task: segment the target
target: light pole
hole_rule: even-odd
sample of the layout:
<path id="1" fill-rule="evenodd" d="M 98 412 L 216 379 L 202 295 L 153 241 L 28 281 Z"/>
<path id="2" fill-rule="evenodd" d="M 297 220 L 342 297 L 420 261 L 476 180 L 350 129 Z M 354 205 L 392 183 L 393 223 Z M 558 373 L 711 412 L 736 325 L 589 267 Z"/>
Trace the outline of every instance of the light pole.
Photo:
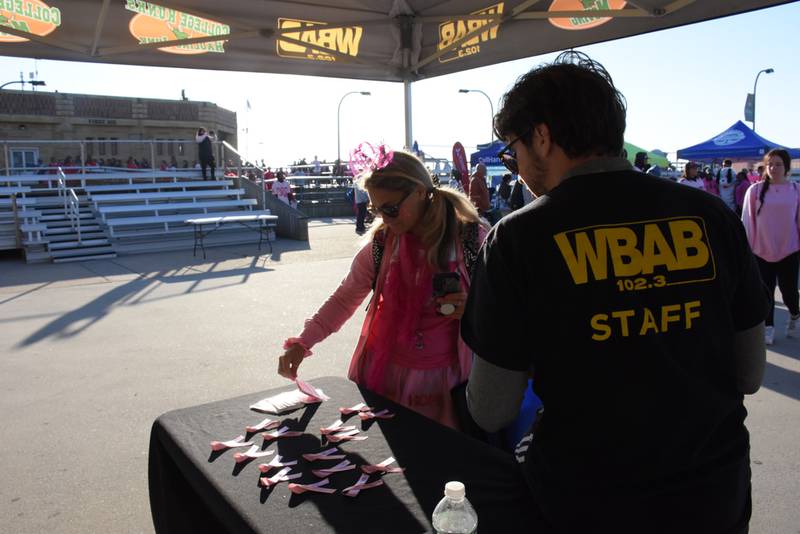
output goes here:
<path id="1" fill-rule="evenodd" d="M 768 69 L 763 69 L 759 71 L 755 79 L 753 97 L 753 131 L 756 132 L 756 119 L 755 121 L 756 113 L 756 92 L 758 80 L 762 73 L 770 74 L 774 72 L 774 68 L 766 68 Z"/>
<path id="2" fill-rule="evenodd" d="M 13 84 L 18 84 L 16 83 L 23 84 L 27 83 L 33 86 L 44 86 L 47 84 L 43 81 L 35 80 L 26 81 L 22 80 L 15 80 L 17 81 L 12 81 L 4 83 L 5 84 L 0 85 L 0 91 L 7 86 Z"/>
<path id="3" fill-rule="evenodd" d="M 341 169 L 340 144 L 340 112 L 342 103 L 345 98 L 350 95 L 355 94 L 360 94 L 366 96 L 370 96 L 372 92 L 366 91 L 352 91 L 343 95 L 340 100 L 338 105 L 337 112 L 337 163 Z"/>
<path id="4" fill-rule="evenodd" d="M 484 92 L 480 90 L 468 89 L 459 89 L 458 93 L 468 93 L 472 92 L 479 93 L 486 97 L 490 105 L 491 116 L 490 125 L 491 125 L 490 130 L 490 144 L 494 138 L 494 134 L 493 123 L 494 115 L 493 104 L 491 98 Z"/>

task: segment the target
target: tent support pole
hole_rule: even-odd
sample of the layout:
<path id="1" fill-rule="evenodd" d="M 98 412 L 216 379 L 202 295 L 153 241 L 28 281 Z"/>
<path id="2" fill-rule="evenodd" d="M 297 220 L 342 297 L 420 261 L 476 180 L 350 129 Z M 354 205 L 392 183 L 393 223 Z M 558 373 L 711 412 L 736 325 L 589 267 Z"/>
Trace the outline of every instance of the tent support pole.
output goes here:
<path id="1" fill-rule="evenodd" d="M 413 144 L 412 123 L 412 103 L 411 80 L 404 80 L 403 84 L 404 88 L 404 107 L 405 145 L 405 149 L 410 150 Z"/>

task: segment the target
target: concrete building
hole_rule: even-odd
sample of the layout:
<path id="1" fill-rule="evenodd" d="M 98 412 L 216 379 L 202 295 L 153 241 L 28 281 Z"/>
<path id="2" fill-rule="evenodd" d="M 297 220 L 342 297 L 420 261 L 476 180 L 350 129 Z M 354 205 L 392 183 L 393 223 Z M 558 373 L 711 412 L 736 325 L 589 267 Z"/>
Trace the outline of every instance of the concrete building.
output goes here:
<path id="1" fill-rule="evenodd" d="M 191 167 L 197 158 L 197 148 L 193 138 L 199 126 L 215 131 L 218 139 L 237 145 L 237 118 L 235 113 L 208 102 L 197 102 L 185 100 L 169 100 L 60 93 L 2 90 L 0 94 L 0 168 L 2 173 L 6 166 L 27 168 L 35 166 L 40 159 L 47 165 L 53 158 L 60 161 L 70 156 L 74 161 L 83 153 L 85 158 L 127 160 L 130 156 L 138 160 L 145 159 L 158 165 L 162 160 L 170 162 L 173 156 L 181 167 L 185 160 Z M 37 141 L 74 141 L 70 143 L 37 143 Z M 162 140 L 157 143 L 145 143 L 141 140 Z"/>

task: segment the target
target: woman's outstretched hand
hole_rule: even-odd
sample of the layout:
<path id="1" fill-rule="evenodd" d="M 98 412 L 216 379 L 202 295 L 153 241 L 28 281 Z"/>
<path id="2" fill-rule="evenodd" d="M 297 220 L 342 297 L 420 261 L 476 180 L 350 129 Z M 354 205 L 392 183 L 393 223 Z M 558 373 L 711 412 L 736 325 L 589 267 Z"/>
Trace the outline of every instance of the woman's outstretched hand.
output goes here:
<path id="1" fill-rule="evenodd" d="M 459 320 L 462 318 L 464 311 L 467 298 L 467 293 L 463 292 L 452 293 L 436 299 L 437 306 L 440 307 L 444 304 L 449 304 L 453 305 L 455 309 L 452 313 L 447 315 L 448 318 Z"/>
<path id="2" fill-rule="evenodd" d="M 305 356 L 305 348 L 299 344 L 293 344 L 279 359 L 278 374 L 291 380 L 295 380 L 297 377 L 297 370 Z"/>

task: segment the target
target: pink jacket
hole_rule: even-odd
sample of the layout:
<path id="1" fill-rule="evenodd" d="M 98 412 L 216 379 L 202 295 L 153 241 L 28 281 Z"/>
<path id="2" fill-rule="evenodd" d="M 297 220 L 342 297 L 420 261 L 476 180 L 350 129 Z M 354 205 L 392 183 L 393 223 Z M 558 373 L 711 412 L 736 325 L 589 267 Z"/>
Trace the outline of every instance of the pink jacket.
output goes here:
<path id="1" fill-rule="evenodd" d="M 757 214 L 760 203 L 759 198 L 764 182 L 759 182 L 749 187 L 745 195 L 742 215 L 742 219 L 752 251 L 758 257 L 769 262 L 777 262 L 800 249 L 800 188 L 795 184 L 771 184 L 766 194 L 763 209 Z"/>
<path id="2" fill-rule="evenodd" d="M 295 343 L 301 344 L 306 350 L 306 357 L 312 354 L 310 349 L 333 333 L 338 331 L 362 303 L 364 299 L 372 290 L 372 285 L 375 278 L 375 267 L 371 240 L 356 254 L 348 274 L 333 293 L 312 317 L 305 321 L 304 328 L 300 335 L 286 340 L 285 348 Z M 385 244 L 384 253 L 373 294 L 368 305 L 367 312 L 348 372 L 348 378 L 358 383 L 363 383 L 363 363 L 364 349 L 375 313 L 378 296 L 381 292 L 391 260 L 397 252 L 399 242 L 394 234 L 389 234 Z M 458 357 L 460 365 L 462 382 L 468 379 L 472 363 L 472 351 L 459 336 L 458 347 Z M 457 260 L 464 290 L 468 292 L 470 280 L 464 262 L 462 246 L 459 241 L 457 245 Z M 482 244 L 487 232 L 481 225 L 478 234 L 478 241 Z"/>

